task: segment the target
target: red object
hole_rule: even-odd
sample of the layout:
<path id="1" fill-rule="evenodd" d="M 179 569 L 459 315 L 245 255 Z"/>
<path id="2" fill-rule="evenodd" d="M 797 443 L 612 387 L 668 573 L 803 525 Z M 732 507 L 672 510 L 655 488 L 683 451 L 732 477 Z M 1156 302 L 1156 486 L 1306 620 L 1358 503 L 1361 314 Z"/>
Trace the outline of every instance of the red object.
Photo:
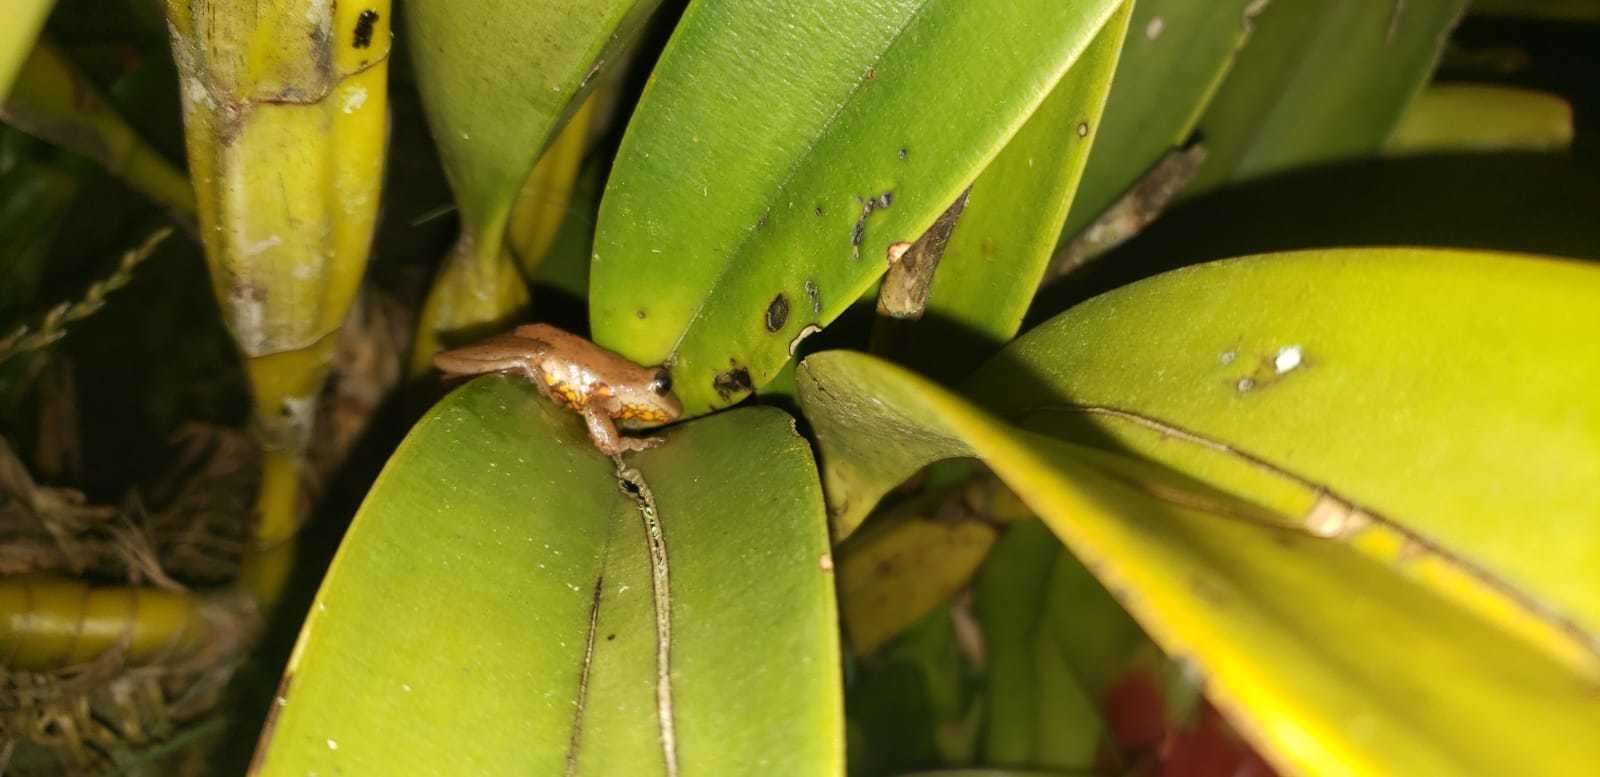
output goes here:
<path id="1" fill-rule="evenodd" d="M 1118 753 L 1107 753 L 1102 762 L 1126 764 L 1151 764 L 1154 768 L 1144 773 L 1172 777 L 1276 777 L 1276 773 L 1209 702 L 1205 702 L 1191 721 L 1170 721 L 1162 688 L 1153 674 L 1145 668 L 1136 668 L 1124 674 L 1106 693 L 1103 704 L 1103 715 Z"/>

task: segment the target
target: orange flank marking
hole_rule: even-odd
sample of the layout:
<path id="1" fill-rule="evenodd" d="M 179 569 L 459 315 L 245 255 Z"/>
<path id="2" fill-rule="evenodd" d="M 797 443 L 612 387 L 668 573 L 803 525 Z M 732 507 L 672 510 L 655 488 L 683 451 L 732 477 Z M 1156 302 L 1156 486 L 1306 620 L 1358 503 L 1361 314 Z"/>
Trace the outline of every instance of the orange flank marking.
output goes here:
<path id="1" fill-rule="evenodd" d="M 638 420 L 650 423 L 664 423 L 667 419 L 665 413 L 653 409 L 646 406 L 636 405 L 625 405 L 620 417 L 626 420 Z"/>

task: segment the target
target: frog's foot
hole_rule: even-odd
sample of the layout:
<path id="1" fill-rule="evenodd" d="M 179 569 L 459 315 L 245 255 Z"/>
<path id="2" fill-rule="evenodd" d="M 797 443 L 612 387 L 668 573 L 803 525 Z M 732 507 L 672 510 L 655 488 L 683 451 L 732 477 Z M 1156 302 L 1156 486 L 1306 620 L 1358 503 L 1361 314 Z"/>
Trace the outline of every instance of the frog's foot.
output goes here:
<path id="1" fill-rule="evenodd" d="M 584 409 L 583 413 L 590 438 L 598 450 L 607 456 L 615 458 L 625 452 L 646 450 L 662 443 L 664 439 L 659 437 L 641 438 L 623 436 L 618 430 L 612 418 L 592 403 Z"/>
<path id="2" fill-rule="evenodd" d="M 619 436 L 618 442 L 619 448 L 623 451 L 641 451 L 653 448 L 665 442 L 665 439 L 661 437 L 644 437 L 646 438 L 635 437 Z"/>

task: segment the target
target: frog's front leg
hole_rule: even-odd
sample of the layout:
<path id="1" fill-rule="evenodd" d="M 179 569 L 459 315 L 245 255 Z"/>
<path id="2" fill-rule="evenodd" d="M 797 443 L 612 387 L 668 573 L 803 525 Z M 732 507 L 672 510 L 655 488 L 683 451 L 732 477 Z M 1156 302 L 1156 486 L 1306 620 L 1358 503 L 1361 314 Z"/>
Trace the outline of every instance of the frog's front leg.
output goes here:
<path id="1" fill-rule="evenodd" d="M 590 403 L 582 411 L 589 435 L 596 448 L 606 455 L 614 458 L 626 451 L 642 451 L 656 446 L 665 441 L 660 437 L 640 438 L 623 436 L 618 430 L 612 417 L 597 403 Z"/>

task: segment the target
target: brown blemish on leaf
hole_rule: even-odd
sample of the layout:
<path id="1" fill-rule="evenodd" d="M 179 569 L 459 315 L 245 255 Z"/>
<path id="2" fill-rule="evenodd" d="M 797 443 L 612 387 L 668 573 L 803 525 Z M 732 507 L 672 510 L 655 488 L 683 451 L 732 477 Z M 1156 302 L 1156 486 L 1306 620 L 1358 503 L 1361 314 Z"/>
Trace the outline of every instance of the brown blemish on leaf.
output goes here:
<path id="1" fill-rule="evenodd" d="M 716 375 L 713 381 L 713 388 L 723 400 L 727 401 L 736 394 L 746 394 L 753 391 L 753 382 L 747 368 L 730 359 L 730 368 Z"/>
<path id="2" fill-rule="evenodd" d="M 784 294 L 780 293 L 772 299 L 765 313 L 765 324 L 768 332 L 779 332 L 786 324 L 789 312 L 789 304 Z"/>
<path id="3" fill-rule="evenodd" d="M 888 269 L 880 289 L 877 308 L 879 314 L 899 319 L 919 319 L 924 313 L 931 290 L 934 274 L 956 226 L 967 204 L 970 193 L 970 186 L 956 200 L 915 243 L 898 242 L 890 245 L 887 251 Z"/>
<path id="4" fill-rule="evenodd" d="M 852 249 L 852 258 L 860 260 L 860 247 L 863 241 L 867 219 L 877 210 L 887 209 L 893 202 L 893 191 L 889 190 L 875 196 L 870 196 L 863 200 L 858 199 L 862 204 L 862 211 L 860 216 L 853 226 L 851 241 Z"/>
<path id="5" fill-rule="evenodd" d="M 822 304 L 820 298 L 820 292 L 818 287 L 814 280 L 808 279 L 804 285 L 805 291 L 811 303 L 813 313 L 820 314 L 822 308 Z"/>

